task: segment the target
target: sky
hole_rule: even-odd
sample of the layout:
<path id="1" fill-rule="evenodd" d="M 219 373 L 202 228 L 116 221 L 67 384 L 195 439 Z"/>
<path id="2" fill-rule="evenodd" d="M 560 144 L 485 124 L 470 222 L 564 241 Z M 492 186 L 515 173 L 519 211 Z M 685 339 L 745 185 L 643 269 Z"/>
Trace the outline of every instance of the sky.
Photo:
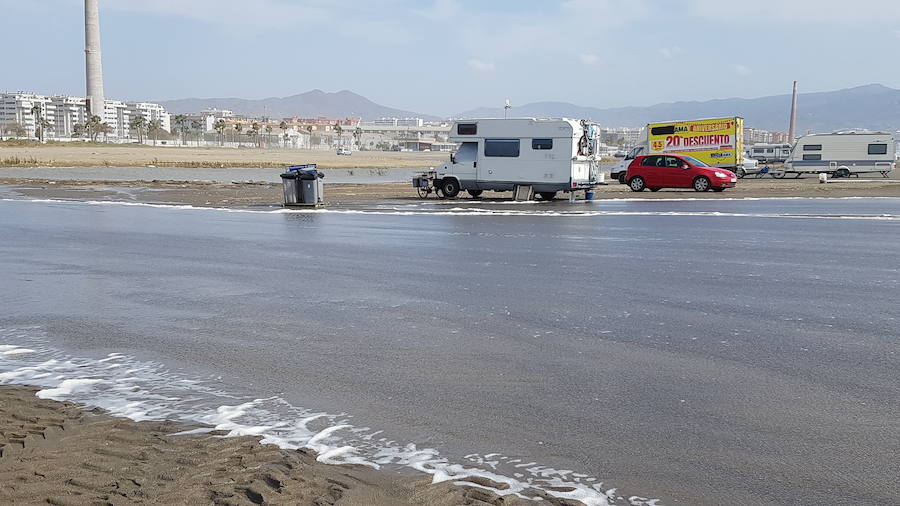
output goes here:
<path id="1" fill-rule="evenodd" d="M 443 116 L 483 106 L 501 107 L 507 98 L 514 105 L 542 101 L 561 101 L 595 107 L 642 106 L 665 102 L 737 97 L 749 98 L 789 93 L 793 79 L 799 80 L 801 91 L 826 91 L 873 83 L 900 89 L 900 0 L 881 0 L 499 0 L 100 0 L 105 88 L 107 98 L 153 101 L 193 97 L 259 98 L 291 95 L 315 89 L 327 91 L 351 90 L 385 106 Z M 3 51 L 0 90 L 84 95 L 83 0 L 0 0 L 4 21 L 0 42 Z"/>

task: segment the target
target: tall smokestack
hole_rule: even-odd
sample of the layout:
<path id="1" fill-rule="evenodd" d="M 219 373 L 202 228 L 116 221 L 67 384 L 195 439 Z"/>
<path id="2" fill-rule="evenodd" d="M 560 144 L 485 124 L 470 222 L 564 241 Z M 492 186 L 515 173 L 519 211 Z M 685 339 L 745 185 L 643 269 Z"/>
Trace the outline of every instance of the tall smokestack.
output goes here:
<path id="1" fill-rule="evenodd" d="M 86 93 L 90 114 L 104 118 L 104 100 L 99 21 L 99 0 L 85 0 L 85 43 L 86 65 Z"/>
<path id="2" fill-rule="evenodd" d="M 796 123 L 798 91 L 798 82 L 794 80 L 793 85 L 792 102 L 791 107 L 790 118 L 789 133 L 788 142 L 793 143 L 795 139 L 796 129 Z"/>

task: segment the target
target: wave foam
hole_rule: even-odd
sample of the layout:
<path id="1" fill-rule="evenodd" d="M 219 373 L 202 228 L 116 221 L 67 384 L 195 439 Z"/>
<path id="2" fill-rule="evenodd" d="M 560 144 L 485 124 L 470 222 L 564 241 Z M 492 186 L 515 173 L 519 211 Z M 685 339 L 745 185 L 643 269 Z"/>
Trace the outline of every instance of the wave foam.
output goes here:
<path id="1" fill-rule="evenodd" d="M 37 397 L 85 403 L 88 408 L 100 408 L 112 415 L 137 420 L 171 420 L 191 425 L 201 424 L 205 427 L 186 430 L 178 434 L 206 433 L 215 430 L 227 431 L 228 436 L 259 435 L 263 442 L 287 449 L 310 448 L 317 452 L 319 461 L 329 464 L 356 464 L 377 468 L 387 465 L 403 466 L 431 475 L 433 483 L 448 482 L 488 489 L 502 495 L 514 494 L 524 498 L 533 498 L 539 493 L 562 499 L 578 500 L 588 506 L 608 506 L 621 504 L 659 506 L 657 500 L 634 501 L 618 494 L 615 489 L 605 489 L 602 482 L 585 474 L 551 468 L 494 453 L 484 455 L 472 454 L 465 457 L 465 463 L 452 462 L 433 448 L 418 448 L 414 443 L 399 443 L 380 436 L 380 432 L 354 425 L 349 416 L 317 412 L 294 406 L 278 396 L 252 399 L 221 390 L 216 378 L 191 377 L 168 369 L 161 364 L 139 360 L 124 354 L 112 353 L 100 359 L 71 356 L 52 348 L 51 340 L 39 327 L 24 328 L 0 328 L 0 343 L 16 342 L 20 344 L 0 344 L 0 352 L 28 349 L 29 353 L 0 354 L 0 384 L 15 383 L 41 387 Z M 497 483 L 500 489 L 484 485 L 491 482 Z"/>

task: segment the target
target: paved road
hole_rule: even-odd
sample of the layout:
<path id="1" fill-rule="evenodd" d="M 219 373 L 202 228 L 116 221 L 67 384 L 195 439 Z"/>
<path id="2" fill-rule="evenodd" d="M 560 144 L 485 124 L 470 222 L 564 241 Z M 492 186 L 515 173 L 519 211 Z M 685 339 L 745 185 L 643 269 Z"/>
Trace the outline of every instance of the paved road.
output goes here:
<path id="1" fill-rule="evenodd" d="M 498 452 L 592 475 L 631 494 L 660 499 L 662 505 L 883 505 L 900 503 L 900 309 L 900 225 L 899 199 L 595 203 L 593 209 L 624 214 L 584 216 L 496 215 L 264 214 L 59 203 L 0 202 L 0 324 L 43 326 L 61 347 L 84 355 L 122 352 L 222 375 L 224 385 L 263 395 L 279 393 L 296 405 L 354 415 L 360 421 L 457 458 L 472 452 Z M 777 214 L 839 216 L 888 215 L 886 219 L 792 218 Z M 739 216 L 691 215 L 696 211 L 735 213 Z"/>

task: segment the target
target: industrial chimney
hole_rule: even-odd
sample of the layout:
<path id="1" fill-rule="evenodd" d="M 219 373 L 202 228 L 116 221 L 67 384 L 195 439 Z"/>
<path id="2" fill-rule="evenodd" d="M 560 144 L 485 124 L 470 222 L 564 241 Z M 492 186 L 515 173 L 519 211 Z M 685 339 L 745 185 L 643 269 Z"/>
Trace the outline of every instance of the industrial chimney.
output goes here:
<path id="1" fill-rule="evenodd" d="M 795 139 L 796 129 L 796 123 L 798 91 L 798 82 L 794 80 L 793 85 L 792 102 L 790 116 L 790 120 L 788 140 L 789 143 L 793 143 Z"/>
<path id="2" fill-rule="evenodd" d="M 100 40 L 99 9 L 99 0 L 85 0 L 85 43 L 86 65 L 86 94 L 88 103 L 89 113 L 104 118 L 104 98 Z"/>

